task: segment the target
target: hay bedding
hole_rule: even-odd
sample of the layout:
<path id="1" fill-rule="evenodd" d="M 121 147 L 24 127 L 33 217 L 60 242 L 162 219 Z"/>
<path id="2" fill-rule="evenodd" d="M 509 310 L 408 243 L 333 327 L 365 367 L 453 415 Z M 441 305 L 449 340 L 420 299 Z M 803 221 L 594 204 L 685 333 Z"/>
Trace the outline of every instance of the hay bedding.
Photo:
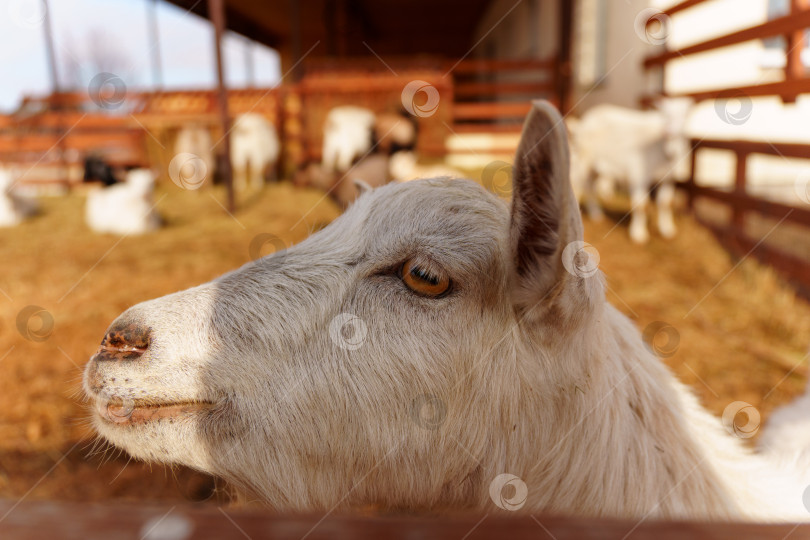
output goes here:
<path id="1" fill-rule="evenodd" d="M 181 192 L 171 185 L 158 190 L 159 208 L 169 226 L 156 234 L 122 239 L 90 234 L 82 223 L 83 200 L 79 195 L 44 200 L 42 215 L 18 228 L 0 230 L 0 288 L 12 299 L 0 295 L 0 498 L 19 498 L 31 490 L 29 497 L 70 500 L 195 500 L 224 497 L 211 478 L 182 468 L 172 470 L 135 463 L 103 446 L 91 456 L 92 437 L 80 397 L 81 368 L 95 348 L 110 321 L 130 305 L 205 281 L 249 261 L 251 240 L 261 233 L 272 233 L 290 245 L 338 216 L 338 209 L 318 191 L 293 189 L 287 182 L 268 187 L 261 196 L 245 203 L 233 219 L 225 214 L 212 196 L 224 198 L 220 191 Z M 659 320 L 675 327 L 679 340 L 675 354 L 665 360 L 684 381 L 691 385 L 711 410 L 718 414 L 732 401 L 744 400 L 759 408 L 765 419 L 769 411 L 802 391 L 806 371 L 802 362 L 810 341 L 810 305 L 798 300 L 770 271 L 749 260 L 726 276 L 735 264 L 706 231 L 686 217 L 679 218 L 680 235 L 670 243 L 655 237 L 645 249 L 630 245 L 625 224 L 610 230 L 616 222 L 586 223 L 586 239 L 599 250 L 611 301 L 642 328 Z M 17 313 L 28 305 L 40 305 L 54 315 L 53 334 L 43 342 L 26 341 L 16 329 Z"/>

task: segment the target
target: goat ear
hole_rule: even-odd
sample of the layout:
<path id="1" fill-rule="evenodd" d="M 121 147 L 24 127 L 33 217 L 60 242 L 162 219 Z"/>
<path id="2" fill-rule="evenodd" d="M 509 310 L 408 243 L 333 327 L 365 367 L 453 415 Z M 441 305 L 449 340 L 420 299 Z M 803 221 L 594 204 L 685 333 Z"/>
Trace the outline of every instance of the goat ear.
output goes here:
<path id="1" fill-rule="evenodd" d="M 512 256 L 517 277 L 516 302 L 529 309 L 540 302 L 558 282 L 565 278 L 565 270 L 561 259 L 563 251 L 569 243 L 582 239 L 582 224 L 579 209 L 569 181 L 569 154 L 565 123 L 555 108 L 547 101 L 534 101 L 524 125 L 513 168 L 513 196 L 510 226 Z"/>

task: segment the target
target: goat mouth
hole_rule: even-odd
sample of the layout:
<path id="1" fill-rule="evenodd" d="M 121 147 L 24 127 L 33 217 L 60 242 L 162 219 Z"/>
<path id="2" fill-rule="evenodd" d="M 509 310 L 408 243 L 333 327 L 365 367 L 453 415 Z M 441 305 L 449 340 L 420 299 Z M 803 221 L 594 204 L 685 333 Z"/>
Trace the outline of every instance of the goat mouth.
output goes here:
<path id="1" fill-rule="evenodd" d="M 112 400 L 110 401 L 98 401 L 95 405 L 95 411 L 102 420 L 117 425 L 137 425 L 167 419 L 171 420 L 204 412 L 213 408 L 214 403 L 205 401 L 157 402 L 152 401 L 148 402 L 137 400 Z"/>

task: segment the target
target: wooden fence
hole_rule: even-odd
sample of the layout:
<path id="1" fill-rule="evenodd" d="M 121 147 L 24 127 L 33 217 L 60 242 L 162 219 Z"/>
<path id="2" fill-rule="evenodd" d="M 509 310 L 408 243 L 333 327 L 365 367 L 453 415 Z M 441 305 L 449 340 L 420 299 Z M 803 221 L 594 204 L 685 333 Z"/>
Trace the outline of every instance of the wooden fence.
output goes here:
<path id="1" fill-rule="evenodd" d="M 807 229 L 805 238 L 810 238 L 810 207 L 792 206 L 752 196 L 747 189 L 748 158 L 753 154 L 776 155 L 788 158 L 810 158 L 810 144 L 773 143 L 765 141 L 700 139 L 693 141 L 691 174 L 687 182 L 680 186 L 688 193 L 689 207 L 693 209 L 696 199 L 707 199 L 726 206 L 730 209 L 730 218 L 726 224 L 720 225 L 701 219 L 736 256 L 752 255 L 772 266 L 795 285 L 803 296 L 810 298 L 810 261 L 786 250 L 777 248 L 767 242 L 765 236 L 757 240 L 749 231 L 747 216 L 754 215 L 780 223 L 788 222 Z M 698 101 L 736 97 L 778 96 L 786 103 L 794 102 L 799 94 L 810 93 L 810 78 L 801 58 L 805 31 L 810 25 L 810 0 L 791 0 L 788 14 L 760 24 L 678 49 L 668 51 L 645 58 L 644 65 L 646 69 L 662 69 L 673 60 L 750 41 L 782 36 L 786 41 L 784 74 L 781 81 L 754 85 L 720 88 L 678 94 Z M 736 160 L 734 183 L 731 191 L 703 186 L 696 183 L 698 161 L 695 156 L 703 149 L 719 149 L 734 152 Z M 688 0 L 679 3 L 664 11 L 668 17 L 714 0 Z"/>
<path id="2" fill-rule="evenodd" d="M 208 504 L 191 506 L 159 506 L 136 503 L 107 505 L 78 503 L 0 501 L 0 537 L 21 540 L 48 538 L 92 540 L 99 539 L 167 540 L 245 538 L 253 540 L 276 539 L 403 539 L 527 539 L 550 538 L 555 540 L 606 539 L 664 540 L 690 538 L 697 540 L 736 540 L 806 538 L 810 537 L 810 525 L 769 525 L 755 524 L 660 522 L 643 520 L 621 521 L 598 519 L 580 519 L 540 516 L 508 516 L 503 514 L 461 515 L 446 517 L 367 517 L 324 514 L 314 515 L 277 515 L 265 511 L 218 508 Z"/>
<path id="3" fill-rule="evenodd" d="M 435 111 L 415 115 L 419 128 L 418 152 L 427 156 L 444 156 L 446 137 L 457 132 L 477 132 L 488 133 L 519 130 L 532 98 L 542 96 L 559 103 L 556 59 L 484 60 L 469 59 L 453 64 L 446 60 L 433 58 L 406 57 L 389 59 L 385 64 L 374 58 L 311 61 L 306 65 L 299 82 L 272 88 L 229 90 L 228 105 L 232 116 L 247 112 L 260 113 L 276 126 L 281 136 L 283 157 L 287 170 L 303 162 L 320 159 L 323 124 L 329 108 L 347 104 L 361 105 L 377 112 L 396 112 L 403 109 L 403 89 L 412 81 L 422 81 L 436 89 L 440 102 Z M 216 95 L 212 89 L 182 91 L 129 92 L 117 97 L 121 104 L 109 110 L 100 109 L 86 92 L 68 92 L 37 98 L 27 98 L 18 112 L 10 116 L 0 116 L 0 163 L 20 163 L 28 170 L 23 182 L 49 182 L 79 181 L 82 158 L 91 153 L 100 154 L 115 165 L 123 167 L 152 165 L 166 171 L 177 132 L 182 126 L 192 123 L 210 128 L 214 142 L 223 136 L 218 123 Z"/>

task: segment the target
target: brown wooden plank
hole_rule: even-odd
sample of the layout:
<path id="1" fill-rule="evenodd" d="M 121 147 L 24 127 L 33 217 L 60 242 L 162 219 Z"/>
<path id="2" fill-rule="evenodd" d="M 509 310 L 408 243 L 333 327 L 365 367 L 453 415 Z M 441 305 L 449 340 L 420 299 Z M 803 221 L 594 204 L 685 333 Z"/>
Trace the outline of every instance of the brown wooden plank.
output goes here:
<path id="1" fill-rule="evenodd" d="M 693 196 L 709 198 L 723 202 L 741 210 L 754 211 L 771 218 L 779 220 L 783 218 L 787 221 L 810 227 L 810 208 L 802 207 L 795 207 L 731 191 L 724 191 L 713 188 L 698 185 L 690 186 L 683 184 L 684 188 L 691 191 Z"/>
<path id="2" fill-rule="evenodd" d="M 647 57 L 643 64 L 646 69 L 658 65 L 662 65 L 673 59 L 720 48 L 752 40 L 788 34 L 804 28 L 810 27 L 810 10 L 805 10 L 771 20 L 767 22 L 679 49 Z"/>
<path id="3" fill-rule="evenodd" d="M 113 132 L 109 133 L 97 132 L 86 133 L 76 132 L 69 132 L 62 140 L 65 144 L 65 148 L 83 151 L 89 151 L 94 149 L 111 147 L 140 148 L 143 144 L 143 132 Z M 0 134 L 0 152 L 46 152 L 56 146 L 61 138 L 57 135 L 43 134 L 27 134 L 18 136 L 4 134 Z"/>
<path id="4" fill-rule="evenodd" d="M 669 8 L 663 11 L 665 14 L 670 16 L 676 13 L 690 8 L 697 5 L 704 3 L 709 0 L 686 0 L 672 6 Z"/>
<path id="5" fill-rule="evenodd" d="M 750 97 L 767 96 L 779 96 L 784 100 L 788 101 L 793 97 L 806 93 L 810 93 L 810 78 L 802 78 L 763 84 L 730 88 L 717 89 L 713 90 L 676 94 L 675 97 L 690 97 L 696 101 L 701 101 L 709 99 L 726 98 L 736 96 L 746 96 Z"/>
<path id="6" fill-rule="evenodd" d="M 673 540 L 682 538 L 732 540 L 807 538 L 810 533 L 810 525 L 775 524 L 666 522 L 651 520 L 617 520 L 498 514 L 470 514 L 445 517 L 364 517 L 356 515 L 279 515 L 265 511 L 222 508 L 207 504 L 201 505 L 158 506 L 141 503 L 107 505 L 74 503 L 1 501 L 0 506 L 0 537 L 27 540 L 50 538 L 91 540 L 117 538 L 149 538 L 198 539 L 249 538 L 253 540 L 278 539 L 340 540 L 345 539 L 470 539 L 533 539 L 550 537 L 556 540 L 600 539 Z"/>
<path id="7" fill-rule="evenodd" d="M 453 68 L 453 75 L 461 75 L 478 73 L 482 72 L 515 71 L 550 70 L 554 69 L 557 61 L 553 58 L 547 58 L 545 59 L 502 59 L 498 60 L 486 59 L 465 59 Z"/>
<path id="8" fill-rule="evenodd" d="M 456 103 L 453 107 L 453 116 L 455 120 L 486 119 L 498 119 L 508 117 L 523 117 L 531 110 L 531 104 L 528 102 L 520 103 L 490 102 L 492 103 Z"/>
<path id="9" fill-rule="evenodd" d="M 515 121 L 516 122 L 480 123 L 456 123 L 453 127 L 453 132 L 461 134 L 472 133 L 488 134 L 491 133 L 522 133 L 523 122 Z"/>
<path id="10" fill-rule="evenodd" d="M 5 124 L 5 127 L 14 129 L 18 128 L 37 129 L 71 128 L 71 130 L 85 130 L 89 129 L 100 130 L 117 130 L 130 128 L 137 125 L 130 116 L 117 116 L 98 114 L 88 114 L 72 111 L 66 111 L 60 113 L 50 112 L 22 119 L 13 119 L 11 125 Z"/>
<path id="11" fill-rule="evenodd" d="M 456 97 L 473 97 L 490 96 L 502 94 L 533 94 L 537 95 L 550 92 L 554 89 L 554 85 L 550 82 L 460 82 L 455 85 L 454 90 Z"/>
<path id="12" fill-rule="evenodd" d="M 693 148 L 708 148 L 729 150 L 736 152 L 755 153 L 773 155 L 780 155 L 784 157 L 801 158 L 810 159 L 810 144 L 797 143 L 771 142 L 743 140 L 735 140 L 693 139 L 691 142 Z"/>

